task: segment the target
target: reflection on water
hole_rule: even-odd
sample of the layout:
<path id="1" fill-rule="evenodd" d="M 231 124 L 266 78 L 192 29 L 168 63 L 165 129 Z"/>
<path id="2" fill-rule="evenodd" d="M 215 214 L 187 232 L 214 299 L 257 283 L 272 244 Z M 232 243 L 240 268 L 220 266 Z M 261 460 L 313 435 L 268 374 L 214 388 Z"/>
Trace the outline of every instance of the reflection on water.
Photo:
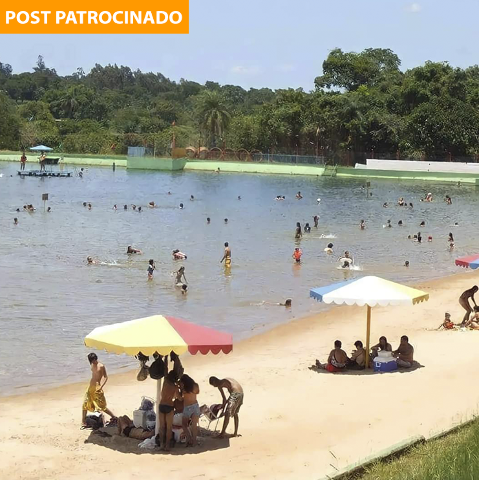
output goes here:
<path id="1" fill-rule="evenodd" d="M 473 234 L 477 229 L 478 190 L 473 187 L 414 182 L 372 181 L 373 197 L 367 198 L 362 181 L 329 178 L 196 173 L 161 173 L 89 168 L 83 178 L 18 178 L 15 164 L 0 164 L 0 222 L 2 245 L 0 260 L 0 390 L 2 395 L 84 378 L 89 373 L 83 337 L 97 326 L 159 313 L 168 314 L 234 333 L 236 340 L 273 325 L 324 308 L 308 298 L 310 288 L 367 273 L 407 282 L 436 277 L 457 271 L 452 261 L 456 256 L 475 252 Z M 313 215 L 320 215 L 319 228 L 304 234 L 300 244 L 304 254 L 298 267 L 291 257 L 295 244 L 294 234 L 296 222 L 313 224 Z M 337 257 L 348 249 L 363 272 L 338 270 Z M 100 353 L 110 371 L 135 364 L 127 357 Z M 174 285 L 173 273 L 184 264 L 190 289 L 185 297 Z M 231 244 L 233 264 L 229 270 L 220 264 L 225 240 Z M 382 208 L 384 201 L 395 203 L 400 196 L 414 203 L 414 209 L 394 206 Z M 147 282 L 147 265 L 150 257 L 157 263 L 153 281 Z M 290 310 L 261 302 L 280 302 L 292 297 L 294 307 Z M 188 260 L 174 262 L 171 251 L 176 248 L 188 255 Z M 421 230 L 424 241 L 421 245 L 407 240 L 407 236 Z M 41 193 L 49 193 L 51 213 L 43 212 Z M 31 203 L 38 208 L 35 213 L 15 212 L 15 208 Z M 455 235 L 456 251 L 448 251 L 447 236 L 450 230 Z M 437 201 L 423 204 L 418 199 L 431 190 Z M 125 255 L 128 244 L 141 249 L 145 255 Z M 334 243 L 334 255 L 327 255 L 323 250 L 329 242 Z M 87 255 L 100 260 L 99 265 L 86 265 Z M 449 207 L 441 199 L 447 193 L 454 199 Z M 143 212 L 132 211 L 131 204 L 142 205 Z M 367 230 L 359 230 L 360 219 L 366 220 Z M 275 202 L 276 195 L 286 195 L 286 201 Z M 83 201 L 92 203 L 91 211 L 81 205 Z M 390 219 L 394 228 L 381 228 Z M 293 198 L 300 189 L 303 200 Z M 146 208 L 152 200 L 159 208 Z M 13 217 L 18 217 L 19 225 L 13 226 Z M 405 259 L 410 261 L 410 268 L 403 267 Z M 426 227 L 418 227 L 423 219 Z M 425 241 L 430 234 L 434 241 Z"/>

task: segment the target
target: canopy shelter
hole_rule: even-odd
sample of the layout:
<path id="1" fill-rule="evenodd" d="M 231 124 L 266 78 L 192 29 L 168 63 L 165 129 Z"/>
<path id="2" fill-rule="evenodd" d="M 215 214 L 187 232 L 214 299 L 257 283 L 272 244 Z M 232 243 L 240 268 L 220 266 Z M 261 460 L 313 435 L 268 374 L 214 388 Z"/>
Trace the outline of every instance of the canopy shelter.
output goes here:
<path id="1" fill-rule="evenodd" d="M 51 148 L 47 146 L 41 145 L 37 145 L 39 146 L 31 147 L 30 149 L 31 151 L 40 152 L 45 151 L 45 152 L 54 150 Z"/>
<path id="2" fill-rule="evenodd" d="M 156 315 L 152 316 L 96 328 L 86 336 L 84 342 L 86 346 L 118 354 L 136 355 L 140 352 L 145 355 L 150 356 L 157 352 L 161 355 L 167 355 L 172 351 L 179 355 L 188 351 L 193 355 L 199 352 L 203 354 L 211 353 L 217 354 L 221 351 L 226 354 L 232 352 L 232 336 L 209 328 L 196 325 L 170 316 Z M 156 414 L 157 414 L 156 433 L 158 433 L 159 425 L 159 406 L 161 394 L 161 378 L 157 383 Z"/>
<path id="3" fill-rule="evenodd" d="M 476 255 L 472 255 L 459 258 L 455 260 L 455 264 L 462 267 L 467 268 L 475 269 L 479 268 L 479 254 L 474 254 Z"/>
<path id="4" fill-rule="evenodd" d="M 419 290 L 383 279 L 375 276 L 367 276 L 334 284 L 324 287 L 315 288 L 310 291 L 310 296 L 321 302 L 328 304 L 341 304 L 367 306 L 366 350 L 366 367 L 369 366 L 370 334 L 371 308 L 377 305 L 383 306 L 394 305 L 412 305 L 429 299 L 429 294 Z"/>

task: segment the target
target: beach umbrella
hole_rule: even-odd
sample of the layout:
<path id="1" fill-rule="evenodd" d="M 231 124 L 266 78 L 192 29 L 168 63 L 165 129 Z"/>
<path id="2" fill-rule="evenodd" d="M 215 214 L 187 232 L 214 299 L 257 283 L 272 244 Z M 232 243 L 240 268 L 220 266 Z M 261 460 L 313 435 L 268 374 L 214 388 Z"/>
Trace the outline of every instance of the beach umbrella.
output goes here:
<path id="1" fill-rule="evenodd" d="M 475 254 L 477 255 L 472 255 L 459 258 L 455 260 L 455 264 L 462 267 L 467 268 L 475 269 L 479 268 L 479 254 Z"/>
<path id="2" fill-rule="evenodd" d="M 198 353 L 205 354 L 210 353 L 217 354 L 221 351 L 226 354 L 232 352 L 232 335 L 220 332 L 213 329 L 193 324 L 170 316 L 155 315 L 149 317 L 98 327 L 85 337 L 84 342 L 86 346 L 109 352 L 134 356 L 140 352 L 145 355 L 150 356 L 157 352 L 161 355 L 167 355 L 172 351 L 179 355 L 188 352 L 194 355 Z M 158 411 L 161 393 L 161 378 L 157 383 L 157 398 L 156 405 L 157 420 L 160 416 Z M 156 423 L 156 433 L 158 433 L 159 421 Z"/>
<path id="3" fill-rule="evenodd" d="M 37 145 L 39 146 L 31 147 L 30 150 L 33 151 L 52 151 L 53 149 L 49 147 L 42 145 Z"/>
<path id="4" fill-rule="evenodd" d="M 360 278 L 334 284 L 324 287 L 315 288 L 310 291 L 310 296 L 321 302 L 328 304 L 341 304 L 367 306 L 366 353 L 366 368 L 369 364 L 370 332 L 371 312 L 371 308 L 377 305 L 383 306 L 394 305 L 412 305 L 429 299 L 429 294 L 419 290 L 374 276 L 366 276 Z"/>

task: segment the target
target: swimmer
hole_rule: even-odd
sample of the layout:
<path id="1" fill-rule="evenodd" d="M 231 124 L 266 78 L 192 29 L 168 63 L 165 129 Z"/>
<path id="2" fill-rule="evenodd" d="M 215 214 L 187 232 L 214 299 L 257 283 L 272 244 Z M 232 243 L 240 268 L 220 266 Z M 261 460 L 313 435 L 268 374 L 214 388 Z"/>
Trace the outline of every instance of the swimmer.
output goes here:
<path id="1" fill-rule="evenodd" d="M 421 227 L 424 227 L 425 225 L 425 221 L 422 221 L 420 224 Z"/>
<path id="2" fill-rule="evenodd" d="M 206 221 L 207 219 L 207 224 L 210 224 L 211 222 L 211 221 L 210 217 L 207 217 Z"/>
<path id="3" fill-rule="evenodd" d="M 170 195 L 171 195 L 171 191 L 168 191 L 167 194 Z"/>
<path id="4" fill-rule="evenodd" d="M 301 199 L 303 198 L 300 191 L 298 191 L 298 193 L 296 195 L 296 199 Z"/>
<path id="5" fill-rule="evenodd" d="M 410 265 L 409 261 L 405 261 L 405 262 L 404 266 L 408 268 Z"/>
<path id="6" fill-rule="evenodd" d="M 409 203 L 409 206 L 412 210 L 413 206 L 413 203 Z"/>
<path id="7" fill-rule="evenodd" d="M 292 300 L 288 298 L 289 299 L 286 299 L 284 303 L 278 303 L 267 302 L 265 301 L 258 305 L 268 305 L 283 306 L 287 308 L 290 308 L 292 305 Z"/>
<path id="8" fill-rule="evenodd" d="M 153 208 L 155 207 L 155 203 L 154 201 L 150 201 L 148 205 L 150 207 L 148 208 Z"/>
<path id="9" fill-rule="evenodd" d="M 361 220 L 360 225 L 360 229 L 363 230 L 366 228 L 366 225 L 364 220 Z"/>
<path id="10" fill-rule="evenodd" d="M 138 249 L 134 248 L 133 249 L 131 245 L 130 244 L 127 248 L 127 254 L 142 254 L 142 251 Z"/>
<path id="11" fill-rule="evenodd" d="M 188 290 L 188 286 L 185 284 L 183 284 L 181 288 L 181 291 L 182 295 L 186 295 Z"/>
<path id="12" fill-rule="evenodd" d="M 13 221 L 14 225 L 18 225 L 18 218 L 15 217 Z"/>
<path id="13" fill-rule="evenodd" d="M 321 201 L 321 198 L 317 198 L 317 203 L 318 205 Z"/>
<path id="14" fill-rule="evenodd" d="M 90 256 L 88 256 L 87 259 L 87 264 L 89 265 L 96 264 L 99 263 Z"/>
<path id="15" fill-rule="evenodd" d="M 225 218 L 224 221 L 225 224 L 229 223 L 228 222 L 228 218 Z"/>
<path id="16" fill-rule="evenodd" d="M 47 210 L 48 213 L 52 212 L 51 211 L 51 207 L 48 207 Z"/>
<path id="17" fill-rule="evenodd" d="M 216 173 L 220 174 L 218 173 L 220 173 L 220 168 L 218 167 L 216 171 Z"/>
<path id="18" fill-rule="evenodd" d="M 32 206 L 34 205 L 30 204 L 27 207 L 28 211 L 30 212 L 34 212 L 36 209 Z"/>
<path id="19" fill-rule="evenodd" d="M 398 221 L 398 226 L 403 226 L 403 221 L 401 220 Z"/>
<path id="20" fill-rule="evenodd" d="M 138 212 L 141 212 L 142 211 L 142 207 L 140 205 L 138 208 Z"/>
<path id="21" fill-rule="evenodd" d="M 354 260 L 350 254 L 349 251 L 345 251 L 343 256 L 338 259 L 341 263 L 342 261 L 342 268 L 349 268 L 354 265 Z"/>
<path id="22" fill-rule="evenodd" d="M 187 259 L 187 255 L 177 249 L 174 249 L 172 253 L 174 259 L 176 260 L 180 260 Z"/>
<path id="23" fill-rule="evenodd" d="M 114 209 L 116 212 L 117 208 L 117 206 L 116 203 L 113 207 L 113 211 Z"/>
<path id="24" fill-rule="evenodd" d="M 309 233 L 311 232 L 311 228 L 309 224 L 310 223 L 306 223 L 304 229 L 305 233 Z"/>
<path id="25" fill-rule="evenodd" d="M 422 241 L 421 231 L 420 233 L 419 231 L 416 238 L 418 243 L 421 243 Z"/>
<path id="26" fill-rule="evenodd" d="M 330 242 L 324 250 L 327 254 L 333 254 L 333 244 L 331 243 Z"/>
<path id="27" fill-rule="evenodd" d="M 88 210 L 91 210 L 92 208 L 92 204 L 90 203 L 88 203 Z"/>
<path id="28" fill-rule="evenodd" d="M 237 200 L 241 200 L 241 196 L 236 197 L 239 199 Z"/>
<path id="29" fill-rule="evenodd" d="M 402 197 L 401 196 L 398 200 L 398 205 L 400 206 L 404 206 L 405 204 L 404 198 Z"/>
<path id="30" fill-rule="evenodd" d="M 448 242 L 454 242 L 454 238 L 452 232 L 450 232 L 448 238 Z"/>
<path id="31" fill-rule="evenodd" d="M 386 201 L 383 205 L 384 208 L 387 208 L 388 207 L 388 203 Z"/>
<path id="32" fill-rule="evenodd" d="M 20 212 L 20 209 L 18 208 L 17 207 L 16 212 Z"/>
<path id="33" fill-rule="evenodd" d="M 136 211 L 136 205 L 133 204 L 132 207 L 132 209 Z"/>
<path id="34" fill-rule="evenodd" d="M 316 214 L 313 218 L 314 223 L 314 227 L 317 228 L 318 228 L 319 218 Z"/>
<path id="35" fill-rule="evenodd" d="M 299 264 L 301 261 L 302 254 L 302 250 L 298 247 L 296 247 L 293 253 L 292 258 L 294 258 L 296 263 Z"/>
<path id="36" fill-rule="evenodd" d="M 187 284 L 187 280 L 185 276 L 185 267 L 183 266 L 182 265 L 176 273 L 175 284 L 175 285 L 180 287 L 185 283 L 186 285 Z M 183 283 L 182 278 L 184 279 L 184 283 Z"/>
<path id="37" fill-rule="evenodd" d="M 295 237 L 296 239 L 300 239 L 302 237 L 302 233 L 301 224 L 298 222 L 297 221 L 295 233 Z"/>
<path id="38" fill-rule="evenodd" d="M 127 210 L 128 208 L 128 206 L 126 205 L 124 205 L 124 210 Z"/>
<path id="39" fill-rule="evenodd" d="M 148 280 L 152 280 L 153 278 L 153 273 L 156 268 L 155 264 L 153 259 L 150 259 L 149 262 L 147 270 L 148 274 Z"/>
<path id="40" fill-rule="evenodd" d="M 433 238 L 432 236 L 428 236 L 428 242 L 432 242 Z"/>
<path id="41" fill-rule="evenodd" d="M 180 209 L 184 209 L 184 207 L 183 203 L 180 203 L 179 208 Z"/>
<path id="42" fill-rule="evenodd" d="M 451 251 L 455 248 L 455 244 L 454 242 L 450 242 L 449 246 L 449 250 Z"/>
<path id="43" fill-rule="evenodd" d="M 190 201 L 194 201 L 194 197 L 192 194 L 190 197 Z"/>
<path id="44" fill-rule="evenodd" d="M 392 220 L 387 220 L 387 222 L 386 227 L 388 228 L 392 228 L 391 221 Z"/>
<path id="45" fill-rule="evenodd" d="M 231 265 L 231 250 L 228 242 L 225 242 L 224 245 L 224 254 L 221 260 L 220 259 L 220 263 L 225 262 L 225 267 L 230 267 Z"/>
<path id="46" fill-rule="evenodd" d="M 83 202 L 82 206 L 83 205 L 85 208 L 87 206 L 87 202 Z"/>
<path id="47" fill-rule="evenodd" d="M 278 201 L 282 200 L 281 199 L 281 196 L 277 195 L 279 196 L 276 196 L 275 200 Z"/>
<path id="48" fill-rule="evenodd" d="M 450 196 L 448 195 L 445 196 L 445 201 L 447 205 L 452 205 L 452 200 Z"/>

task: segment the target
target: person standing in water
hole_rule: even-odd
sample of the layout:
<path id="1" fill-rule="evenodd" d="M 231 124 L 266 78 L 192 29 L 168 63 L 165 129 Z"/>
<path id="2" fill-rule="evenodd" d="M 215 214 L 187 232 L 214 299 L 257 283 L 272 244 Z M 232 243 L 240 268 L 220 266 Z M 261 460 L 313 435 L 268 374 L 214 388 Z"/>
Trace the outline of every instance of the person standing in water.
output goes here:
<path id="1" fill-rule="evenodd" d="M 184 279 L 184 283 L 186 284 L 188 283 L 184 272 L 185 272 L 185 267 L 183 266 L 182 265 L 176 273 L 175 284 L 177 286 L 183 287 L 183 283 L 182 279 Z"/>
<path id="2" fill-rule="evenodd" d="M 225 262 L 225 267 L 230 267 L 231 265 L 231 250 L 228 242 L 225 242 L 224 246 L 225 248 L 224 250 L 224 254 L 221 260 L 220 259 L 220 263 Z"/>
<path id="3" fill-rule="evenodd" d="M 298 222 L 297 221 L 295 235 L 295 239 L 300 239 L 302 237 L 302 233 L 301 224 Z"/>
<path id="4" fill-rule="evenodd" d="M 366 228 L 366 225 L 364 220 L 361 220 L 360 225 L 360 229 L 363 230 Z"/>
<path id="5" fill-rule="evenodd" d="M 313 218 L 314 223 L 314 227 L 317 228 L 318 228 L 319 218 L 318 214 L 317 216 L 316 214 Z"/>
<path id="6" fill-rule="evenodd" d="M 155 264 L 153 259 L 150 259 L 149 261 L 148 270 L 147 268 L 148 274 L 148 280 L 152 280 L 153 278 L 153 273 L 156 268 Z"/>
<path id="7" fill-rule="evenodd" d="M 293 253 L 292 258 L 294 258 L 297 265 L 301 263 L 302 251 L 299 247 L 296 247 Z"/>
<path id="8" fill-rule="evenodd" d="M 27 159 L 26 155 L 24 150 L 23 149 L 22 155 L 20 160 L 21 164 L 21 169 L 22 171 L 25 170 L 25 166 Z"/>

